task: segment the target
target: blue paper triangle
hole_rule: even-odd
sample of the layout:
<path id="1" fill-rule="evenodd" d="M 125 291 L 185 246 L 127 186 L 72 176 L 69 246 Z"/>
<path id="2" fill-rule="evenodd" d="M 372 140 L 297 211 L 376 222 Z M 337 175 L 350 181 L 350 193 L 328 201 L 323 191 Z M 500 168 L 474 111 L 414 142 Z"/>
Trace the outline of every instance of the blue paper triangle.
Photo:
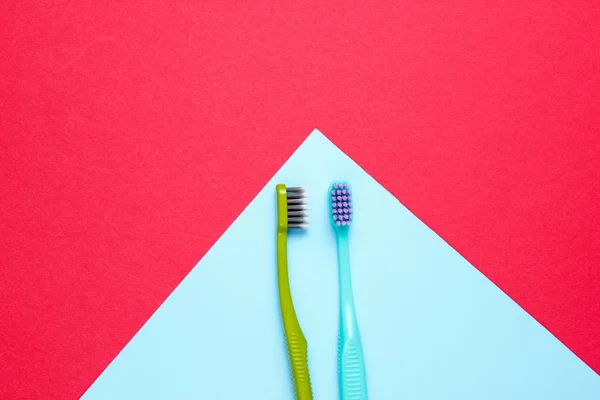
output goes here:
<path id="1" fill-rule="evenodd" d="M 290 279 L 297 313 L 309 344 L 309 358 L 315 399 L 338 399 L 337 369 L 338 292 L 335 242 L 327 212 L 328 186 L 334 180 L 349 180 L 354 190 L 355 217 L 350 236 L 354 291 L 366 361 L 370 399 L 543 400 L 600 400 L 600 377 L 416 217 L 318 131 L 314 131 L 83 396 L 83 400 L 154 399 L 234 399 L 281 400 L 293 398 L 280 319 L 276 280 L 275 247 L 275 183 L 308 187 L 312 218 L 309 230 L 303 235 L 291 235 L 289 246 Z"/>

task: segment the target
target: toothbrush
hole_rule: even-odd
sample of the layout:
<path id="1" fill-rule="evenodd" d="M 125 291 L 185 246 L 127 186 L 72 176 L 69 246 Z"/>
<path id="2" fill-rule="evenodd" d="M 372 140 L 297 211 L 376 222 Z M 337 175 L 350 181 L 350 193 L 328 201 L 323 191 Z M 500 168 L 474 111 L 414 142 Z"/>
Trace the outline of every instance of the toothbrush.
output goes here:
<path id="1" fill-rule="evenodd" d="M 306 191 L 300 187 L 287 187 L 283 184 L 277 184 L 276 189 L 278 226 L 277 231 L 277 259 L 279 295 L 283 325 L 295 395 L 296 400 L 312 400 L 313 398 L 309 375 L 307 342 L 301 329 L 293 304 L 289 282 L 287 259 L 287 237 L 288 229 L 306 229 L 308 222 L 308 215 L 306 203 Z"/>
<path id="2" fill-rule="evenodd" d="M 353 207 L 350 186 L 345 182 L 332 184 L 329 191 L 331 210 L 331 219 L 337 238 L 339 273 L 340 321 L 338 356 L 340 395 L 340 400 L 367 400 L 366 372 L 353 297 L 349 257 L 349 230 L 353 217 Z"/>

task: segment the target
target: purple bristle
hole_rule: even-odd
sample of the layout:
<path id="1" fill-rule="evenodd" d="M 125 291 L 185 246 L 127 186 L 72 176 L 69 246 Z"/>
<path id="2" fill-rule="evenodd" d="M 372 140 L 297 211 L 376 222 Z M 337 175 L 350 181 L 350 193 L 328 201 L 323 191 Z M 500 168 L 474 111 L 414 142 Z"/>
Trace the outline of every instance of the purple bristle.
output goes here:
<path id="1" fill-rule="evenodd" d="M 353 216 L 351 192 L 347 183 L 334 183 L 331 188 L 331 196 L 332 200 L 331 205 L 333 221 L 336 226 L 342 227 L 346 227 L 350 226 Z"/>

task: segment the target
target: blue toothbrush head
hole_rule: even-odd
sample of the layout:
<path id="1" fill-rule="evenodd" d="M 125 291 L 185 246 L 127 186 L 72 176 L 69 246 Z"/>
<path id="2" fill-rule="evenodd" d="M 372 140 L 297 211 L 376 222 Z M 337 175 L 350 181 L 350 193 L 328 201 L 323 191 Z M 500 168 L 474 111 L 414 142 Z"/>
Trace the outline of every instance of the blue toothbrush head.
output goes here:
<path id="1" fill-rule="evenodd" d="M 331 218 L 333 226 L 337 230 L 347 230 L 349 227 L 353 219 L 353 207 L 351 191 L 349 184 L 346 182 L 336 182 L 331 185 L 329 192 L 331 211 Z"/>

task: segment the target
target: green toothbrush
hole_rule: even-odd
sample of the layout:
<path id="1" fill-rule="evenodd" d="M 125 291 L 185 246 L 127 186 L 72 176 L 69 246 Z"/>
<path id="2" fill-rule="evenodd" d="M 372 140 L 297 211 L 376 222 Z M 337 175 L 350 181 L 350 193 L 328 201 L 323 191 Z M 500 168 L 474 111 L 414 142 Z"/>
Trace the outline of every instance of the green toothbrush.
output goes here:
<path id="1" fill-rule="evenodd" d="M 312 400 L 313 398 L 309 375 L 307 342 L 301 329 L 293 304 L 289 282 L 287 258 L 287 239 L 288 229 L 305 229 L 308 222 L 307 216 L 306 195 L 305 189 L 298 187 L 287 187 L 283 184 L 276 185 L 277 211 L 277 262 L 279 295 L 283 325 L 295 394 L 297 400 Z"/>

